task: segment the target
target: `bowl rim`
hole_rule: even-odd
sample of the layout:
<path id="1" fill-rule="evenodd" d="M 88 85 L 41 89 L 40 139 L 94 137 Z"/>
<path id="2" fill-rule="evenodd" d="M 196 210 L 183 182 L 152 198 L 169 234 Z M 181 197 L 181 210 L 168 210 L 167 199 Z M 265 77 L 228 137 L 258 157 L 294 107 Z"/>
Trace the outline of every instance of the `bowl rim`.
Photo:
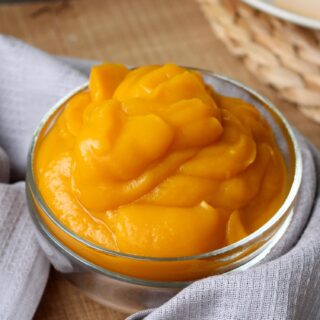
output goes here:
<path id="1" fill-rule="evenodd" d="M 320 30 L 320 19 L 315 18 L 305 14 L 293 10 L 287 9 L 278 5 L 272 1 L 258 0 L 260 1 L 254 0 L 243 0 L 241 1 L 252 7 L 273 16 L 300 26 L 316 30 Z"/>
<path id="2" fill-rule="evenodd" d="M 40 135 L 48 122 L 71 97 L 84 90 L 88 87 L 88 81 L 73 90 L 57 101 L 54 105 L 45 115 L 40 122 L 32 137 L 31 143 L 28 154 L 27 169 L 27 183 L 40 208 L 44 211 L 48 218 L 59 228 L 69 236 L 86 246 L 99 252 L 107 254 L 112 256 L 136 260 L 158 262 L 172 262 L 193 260 L 210 258 L 225 254 L 255 241 L 260 236 L 273 227 L 285 214 L 290 208 L 298 193 L 302 178 L 302 160 L 300 148 L 293 130 L 287 120 L 271 101 L 253 89 L 236 80 L 230 78 L 204 69 L 189 67 L 185 67 L 191 70 L 200 72 L 202 75 L 212 77 L 232 85 L 238 87 L 251 95 L 255 100 L 259 101 L 266 110 L 270 113 L 269 109 L 279 119 L 285 130 L 292 145 L 295 166 L 294 167 L 292 184 L 286 197 L 282 205 L 272 217 L 262 226 L 246 237 L 236 242 L 218 249 L 195 255 L 174 257 L 151 257 L 119 252 L 108 249 L 93 243 L 79 236 L 60 222 L 46 204 L 37 187 L 33 166 L 34 152 Z"/>

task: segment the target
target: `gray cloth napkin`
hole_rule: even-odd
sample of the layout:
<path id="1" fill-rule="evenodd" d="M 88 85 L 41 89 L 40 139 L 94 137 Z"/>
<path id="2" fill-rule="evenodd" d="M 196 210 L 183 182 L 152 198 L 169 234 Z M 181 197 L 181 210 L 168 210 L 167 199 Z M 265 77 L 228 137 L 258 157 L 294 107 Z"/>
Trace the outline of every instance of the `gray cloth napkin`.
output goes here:
<path id="1" fill-rule="evenodd" d="M 42 52 L 14 39 L 0 35 L 0 320 L 18 320 L 31 319 L 42 295 L 48 276 L 49 264 L 37 243 L 32 223 L 27 211 L 25 192 L 24 179 L 27 152 L 33 132 L 41 118 L 51 105 L 71 89 L 85 81 L 85 76 L 78 71 Z"/>
<path id="2" fill-rule="evenodd" d="M 54 58 L 15 39 L 0 35 L 0 148 L 0 208 L 0 319 L 30 319 L 35 311 L 47 279 L 48 265 L 36 242 L 31 223 L 27 213 L 23 182 L 9 183 L 9 161 L 11 181 L 23 180 L 25 170 L 27 150 L 33 131 L 44 114 L 57 100 L 71 89 L 84 82 L 87 76 L 91 63 L 75 60 Z M 320 319 L 320 198 L 319 194 L 320 172 L 320 152 L 299 137 L 300 146 L 303 154 L 304 170 L 300 196 L 295 212 L 294 218 L 286 233 L 265 260 L 259 265 L 248 270 L 232 274 L 215 276 L 196 282 L 159 308 L 138 313 L 128 318 L 132 320 L 145 319 L 219 319 L 223 320 L 234 319 L 298 319 Z"/>

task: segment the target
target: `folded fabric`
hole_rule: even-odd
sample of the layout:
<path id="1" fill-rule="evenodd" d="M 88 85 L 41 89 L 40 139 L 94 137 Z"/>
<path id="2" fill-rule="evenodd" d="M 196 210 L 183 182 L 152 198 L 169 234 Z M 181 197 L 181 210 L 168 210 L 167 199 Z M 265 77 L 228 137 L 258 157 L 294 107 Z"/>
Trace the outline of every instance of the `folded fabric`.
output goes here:
<path id="1" fill-rule="evenodd" d="M 33 132 L 41 118 L 54 103 L 71 89 L 85 81 L 85 76 L 79 72 L 54 58 L 15 39 L 0 35 L 0 175 L 0 320 L 18 320 L 31 319 L 41 298 L 48 277 L 49 263 L 37 244 L 31 220 L 27 211 L 24 181 L 26 158 L 28 149 Z"/>
<path id="2" fill-rule="evenodd" d="M 31 319 L 42 294 L 47 278 L 49 266 L 47 261 L 37 245 L 31 222 L 27 213 L 23 182 L 25 171 L 27 150 L 34 130 L 41 118 L 52 105 L 67 92 L 85 81 L 91 63 L 75 60 L 55 58 L 12 38 L 0 35 L 0 140 L 0 218 L 0 319 Z M 175 297 L 157 309 L 144 311 L 129 317 L 128 319 L 224 319 L 320 319 L 320 231 L 320 197 L 319 192 L 320 170 L 320 152 L 299 137 L 299 141 L 303 156 L 304 167 L 302 187 L 293 220 L 286 233 L 263 262 L 245 271 L 211 277 L 198 281 L 182 291 Z"/>

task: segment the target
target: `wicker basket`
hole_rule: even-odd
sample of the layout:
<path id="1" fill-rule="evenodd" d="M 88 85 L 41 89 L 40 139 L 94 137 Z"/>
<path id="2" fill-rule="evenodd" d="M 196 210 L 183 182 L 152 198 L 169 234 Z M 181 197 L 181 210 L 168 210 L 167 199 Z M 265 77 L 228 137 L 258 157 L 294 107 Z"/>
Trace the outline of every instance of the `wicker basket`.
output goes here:
<path id="1" fill-rule="evenodd" d="M 300 110 L 307 116 L 320 123 L 320 32 L 300 27 L 258 11 L 236 0 L 198 0 L 198 1 L 214 32 L 234 55 L 242 59 L 247 68 L 259 79 L 274 88 L 282 98 L 297 105 Z"/>

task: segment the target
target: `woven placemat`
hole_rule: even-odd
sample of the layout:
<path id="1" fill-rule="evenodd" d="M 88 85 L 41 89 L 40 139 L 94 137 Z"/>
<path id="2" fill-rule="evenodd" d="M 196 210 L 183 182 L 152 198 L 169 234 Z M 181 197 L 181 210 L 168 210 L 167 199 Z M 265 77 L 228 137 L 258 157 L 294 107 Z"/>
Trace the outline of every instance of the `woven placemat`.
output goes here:
<path id="1" fill-rule="evenodd" d="M 258 79 L 274 88 L 282 98 L 297 105 L 299 109 L 308 117 L 320 123 L 320 31 L 303 28 L 261 12 L 252 8 L 237 0 L 197 0 L 217 37 L 224 42 L 230 52 L 241 59 L 245 65 Z"/>

